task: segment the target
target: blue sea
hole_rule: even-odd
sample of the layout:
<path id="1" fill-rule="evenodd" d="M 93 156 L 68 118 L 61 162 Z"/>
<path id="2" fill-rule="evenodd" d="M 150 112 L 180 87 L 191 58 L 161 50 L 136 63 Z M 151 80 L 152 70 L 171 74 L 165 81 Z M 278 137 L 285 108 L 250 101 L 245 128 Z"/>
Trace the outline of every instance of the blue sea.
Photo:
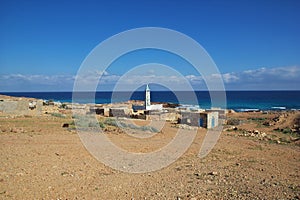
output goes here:
<path id="1" fill-rule="evenodd" d="M 226 99 L 227 103 L 225 108 L 232 109 L 239 111 L 245 111 L 254 109 L 263 110 L 283 110 L 300 109 L 300 91 L 226 91 Z M 198 91 L 194 92 L 188 91 L 175 92 L 167 91 L 151 91 L 151 102 L 161 102 L 178 103 L 182 105 L 197 105 L 201 108 L 207 109 L 211 107 L 211 102 L 210 93 L 207 91 Z M 95 103 L 102 104 L 100 103 L 123 102 L 129 100 L 144 100 L 145 96 L 145 91 L 136 91 L 134 92 L 98 92 L 94 93 L 88 92 L 82 92 L 74 94 L 77 98 L 77 103 Z M 72 92 L 1 92 L 1 94 L 20 97 L 28 97 L 65 102 L 72 102 Z M 220 106 L 224 109 L 224 104 Z"/>

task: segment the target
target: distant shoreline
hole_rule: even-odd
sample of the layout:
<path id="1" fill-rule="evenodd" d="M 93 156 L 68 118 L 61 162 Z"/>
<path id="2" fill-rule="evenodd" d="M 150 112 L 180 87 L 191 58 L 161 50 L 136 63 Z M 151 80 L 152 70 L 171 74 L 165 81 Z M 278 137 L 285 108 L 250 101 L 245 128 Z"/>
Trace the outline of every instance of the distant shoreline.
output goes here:
<path id="1" fill-rule="evenodd" d="M 231 109 L 240 112 L 246 112 L 258 110 L 264 111 L 283 110 L 300 110 L 300 91 L 226 91 L 227 100 L 227 105 L 225 109 Z M 208 91 L 199 91 L 195 92 L 183 91 L 179 92 L 161 91 L 151 91 L 151 102 L 158 102 L 173 103 L 183 105 L 198 105 L 204 109 L 211 109 L 210 95 Z M 143 101 L 145 97 L 144 91 L 126 92 L 115 92 L 115 93 L 106 91 L 107 92 L 84 92 L 76 93 L 83 96 L 80 99 L 80 103 L 86 104 L 91 103 L 101 104 L 125 102 L 129 100 L 136 100 Z M 33 98 L 57 101 L 64 103 L 72 103 L 72 92 L 0 92 L 0 94 L 17 97 Z M 184 99 L 179 102 L 176 95 L 178 95 Z M 197 96 L 196 102 L 193 98 L 192 94 Z M 218 107 L 217 105 L 212 107 Z"/>
<path id="2" fill-rule="evenodd" d="M 300 92 L 300 90 L 225 90 L 226 93 L 227 92 Z M 71 93 L 74 91 L 11 91 L 1 92 L 0 90 L 0 94 L 11 93 Z M 205 90 L 176 90 L 172 92 L 224 92 L 225 91 L 218 90 L 210 90 L 212 91 Z M 126 93 L 131 92 L 133 91 L 110 91 L 106 90 L 104 91 L 78 91 L 76 92 L 85 93 L 104 92 L 109 92 L 107 93 L 116 92 L 122 92 Z M 151 90 L 151 92 L 168 92 L 171 90 Z M 144 90 L 135 90 L 138 92 L 144 92 Z"/>

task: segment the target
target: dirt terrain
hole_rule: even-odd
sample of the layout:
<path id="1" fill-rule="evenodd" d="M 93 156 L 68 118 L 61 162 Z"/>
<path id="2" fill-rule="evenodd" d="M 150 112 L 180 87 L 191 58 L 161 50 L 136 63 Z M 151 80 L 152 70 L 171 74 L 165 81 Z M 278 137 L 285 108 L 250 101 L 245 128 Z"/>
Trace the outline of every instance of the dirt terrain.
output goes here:
<path id="1" fill-rule="evenodd" d="M 194 199 L 300 199 L 300 149 L 297 138 L 298 136 L 293 123 L 300 112 L 295 111 L 282 114 L 270 113 L 231 113 L 227 117 L 239 125 L 228 125 L 221 135 L 215 147 L 206 157 L 201 159 L 197 155 L 207 130 L 199 128 L 195 139 L 186 153 L 175 162 L 161 170 L 148 173 L 136 174 L 122 172 L 112 169 L 95 159 L 85 148 L 75 130 L 70 126 L 66 128 L 61 127 L 65 123 L 72 125 L 72 120 L 70 112 L 63 115 L 45 114 L 41 116 L 8 116 L 0 112 L 0 199 Z M 149 139 L 133 138 L 112 127 L 106 129 L 108 137 L 117 145 L 134 152 L 148 152 L 165 145 L 173 138 L 177 128 L 168 123 L 162 131 Z"/>

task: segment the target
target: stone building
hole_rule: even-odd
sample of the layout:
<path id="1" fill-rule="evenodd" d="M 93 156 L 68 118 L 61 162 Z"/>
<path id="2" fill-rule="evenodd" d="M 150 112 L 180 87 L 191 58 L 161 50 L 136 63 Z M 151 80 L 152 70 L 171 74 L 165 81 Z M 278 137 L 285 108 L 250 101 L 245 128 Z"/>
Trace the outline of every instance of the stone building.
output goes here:
<path id="1" fill-rule="evenodd" d="M 117 108 L 109 108 L 109 117 L 124 117 L 129 118 L 130 116 L 131 110 L 126 107 L 121 107 Z"/>
<path id="2" fill-rule="evenodd" d="M 43 104 L 41 100 L 24 100 L 26 99 L 18 100 L 9 100 L 5 99 L 0 101 L 0 112 L 7 114 L 18 115 L 41 115 L 42 113 L 42 108 Z"/>
<path id="3" fill-rule="evenodd" d="M 193 126 L 197 126 L 210 129 L 213 128 L 217 127 L 219 122 L 218 121 L 218 112 L 181 112 L 181 116 L 179 119 L 179 123 Z"/>
<path id="4" fill-rule="evenodd" d="M 106 107 L 92 106 L 90 108 L 90 113 L 94 113 L 94 114 L 108 117 L 109 116 L 109 112 L 110 108 Z"/>

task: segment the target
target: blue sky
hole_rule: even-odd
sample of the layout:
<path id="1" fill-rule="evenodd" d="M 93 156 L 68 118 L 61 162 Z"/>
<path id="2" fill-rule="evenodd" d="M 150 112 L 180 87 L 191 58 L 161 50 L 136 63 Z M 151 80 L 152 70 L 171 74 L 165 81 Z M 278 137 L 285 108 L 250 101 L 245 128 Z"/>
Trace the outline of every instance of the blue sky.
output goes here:
<path id="1" fill-rule="evenodd" d="M 300 1 L 295 0 L 235 1 L 169 1 L 165 0 L 137 1 L 133 0 L 127 1 L 27 1 L 1 0 L 0 8 L 0 91 L 71 91 L 76 73 L 84 59 L 94 47 L 104 40 L 120 32 L 139 27 L 162 27 L 176 30 L 189 36 L 202 45 L 210 55 L 218 67 L 223 77 L 226 89 L 231 90 L 285 90 L 290 89 L 299 90 L 300 80 Z M 111 89 L 120 76 L 135 65 L 150 62 L 169 64 L 185 76 L 196 89 L 205 89 L 205 85 L 201 77 L 187 62 L 165 52 L 147 50 L 149 51 L 136 52 L 118 60 L 104 73 L 102 89 Z M 155 77 L 151 76 L 151 81 L 155 81 Z M 174 84 L 181 84 L 174 79 Z M 167 75 L 163 79 L 169 80 Z"/>

